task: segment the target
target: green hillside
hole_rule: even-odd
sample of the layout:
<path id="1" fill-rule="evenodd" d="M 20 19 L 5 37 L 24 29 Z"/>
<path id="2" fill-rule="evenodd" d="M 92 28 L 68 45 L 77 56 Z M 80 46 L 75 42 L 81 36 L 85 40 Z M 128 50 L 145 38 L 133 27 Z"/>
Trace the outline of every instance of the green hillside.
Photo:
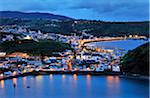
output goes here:
<path id="1" fill-rule="evenodd" d="M 67 49 L 71 49 L 70 45 L 61 43 L 62 42 L 58 42 L 50 40 L 44 40 L 37 42 L 30 40 L 24 40 L 20 41 L 17 41 L 5 42 L 1 44 L 0 45 L 0 50 L 6 51 L 7 53 L 18 52 L 25 52 L 31 55 L 42 55 L 40 54 L 47 55 L 52 55 L 52 52 L 59 52 L 63 51 Z"/>
<path id="2" fill-rule="evenodd" d="M 131 51 L 128 52 L 123 58 L 122 62 L 124 71 L 128 73 L 133 73 L 145 75 L 149 75 L 149 43 L 145 43 L 147 44 L 144 44 Z"/>
<path id="3" fill-rule="evenodd" d="M 58 33 L 68 35 L 69 34 L 75 33 L 80 35 L 82 31 L 83 32 L 89 33 L 91 34 L 99 37 L 100 36 L 123 36 L 133 34 L 133 35 L 137 34 L 138 35 L 142 35 L 149 36 L 149 23 L 148 21 L 142 22 L 107 22 L 101 21 L 83 20 L 63 20 L 53 21 L 49 19 L 20 19 L 4 18 L 0 18 L 0 25 L 12 25 L 16 24 L 19 25 L 23 26 L 22 25 L 27 27 L 27 29 L 36 30 L 40 30 L 45 33 Z"/>

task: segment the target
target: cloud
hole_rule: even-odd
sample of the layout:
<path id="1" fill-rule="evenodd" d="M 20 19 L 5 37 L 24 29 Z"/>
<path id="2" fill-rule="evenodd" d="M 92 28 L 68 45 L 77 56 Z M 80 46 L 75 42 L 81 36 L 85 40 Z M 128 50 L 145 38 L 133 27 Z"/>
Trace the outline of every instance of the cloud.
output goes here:
<path id="1" fill-rule="evenodd" d="M 130 21 L 134 20 L 132 21 L 148 20 L 149 16 L 149 1 L 147 0 L 140 0 L 142 1 L 136 0 L 131 0 L 133 1 L 127 0 L 106 0 L 104 1 L 102 0 L 98 2 L 96 2 L 93 0 L 87 0 L 86 2 L 82 0 L 81 1 L 76 3 L 77 4 L 71 7 L 73 9 L 89 9 L 94 11 L 92 12 L 96 12 L 94 13 L 100 16 L 98 17 L 104 20 L 108 19 L 108 16 L 110 21 L 112 19 L 120 21 L 122 20 L 126 21 Z"/>
<path id="2" fill-rule="evenodd" d="M 52 12 L 57 14 L 66 15 L 75 18 L 98 19 L 105 20 L 131 21 L 134 20 L 132 21 L 148 20 L 149 12 L 148 13 L 149 5 L 149 0 L 108 0 L 3 0 L 2 2 L 1 0 L 1 5 L 0 10 L 8 10 L 27 11 L 33 11 L 48 12 Z"/>
<path id="3" fill-rule="evenodd" d="M 136 10 L 134 11 L 141 9 L 148 10 L 149 5 L 147 4 L 149 3 L 148 0 L 141 0 L 142 2 L 137 1 L 139 0 L 132 0 L 132 2 L 129 0 L 110 0 L 112 1 L 108 0 L 102 0 L 98 2 L 96 2 L 93 0 L 89 0 L 85 1 L 81 0 L 81 1 L 76 3 L 76 4 L 71 7 L 73 9 L 91 9 L 100 13 L 112 13 L 118 11 L 122 11 L 122 9 L 124 9 L 128 10 L 128 9 L 133 11 Z"/>

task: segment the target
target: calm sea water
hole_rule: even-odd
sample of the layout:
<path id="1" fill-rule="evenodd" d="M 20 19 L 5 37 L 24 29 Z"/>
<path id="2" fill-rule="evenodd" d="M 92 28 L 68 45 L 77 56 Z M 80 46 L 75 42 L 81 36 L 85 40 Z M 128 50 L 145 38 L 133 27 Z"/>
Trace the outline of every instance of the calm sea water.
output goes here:
<path id="1" fill-rule="evenodd" d="M 110 48 L 108 47 L 113 48 L 121 48 L 127 50 L 125 51 L 131 50 L 149 41 L 139 40 L 119 40 L 117 41 L 111 41 L 99 42 L 95 42 L 89 43 L 87 44 L 93 45 L 99 47 L 107 47 Z"/>
<path id="2" fill-rule="evenodd" d="M 121 78 L 118 76 L 101 76 L 81 75 L 54 75 L 50 74 L 52 75 L 36 76 L 29 76 L 25 77 L 15 78 L 11 80 L 0 81 L 0 98 L 148 98 L 149 93 L 148 88 L 148 81 L 144 80 L 139 80 L 131 79 Z M 13 83 L 16 83 L 16 88 L 13 87 Z M 27 86 L 31 86 L 28 89 Z"/>

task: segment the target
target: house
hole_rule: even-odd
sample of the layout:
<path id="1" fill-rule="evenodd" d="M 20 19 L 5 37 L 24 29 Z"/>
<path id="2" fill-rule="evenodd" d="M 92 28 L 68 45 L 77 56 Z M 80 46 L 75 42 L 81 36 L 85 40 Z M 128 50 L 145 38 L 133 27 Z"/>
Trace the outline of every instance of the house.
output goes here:
<path id="1" fill-rule="evenodd" d="M 6 55 L 6 57 L 16 57 L 25 58 L 29 58 L 29 55 L 27 53 L 19 52 L 16 52 Z"/>
<path id="2" fill-rule="evenodd" d="M 98 64 L 98 68 L 97 66 L 96 71 L 104 71 L 104 65 L 102 64 Z"/>
<path id="3" fill-rule="evenodd" d="M 52 63 L 57 62 L 57 58 L 55 57 L 50 57 L 46 60 L 44 61 L 47 63 Z"/>
<path id="4" fill-rule="evenodd" d="M 23 38 L 26 40 L 31 40 L 33 38 L 31 36 L 27 35 Z"/>
<path id="5" fill-rule="evenodd" d="M 113 67 L 112 65 L 112 71 L 116 72 L 120 72 L 120 67 L 118 65 L 114 65 Z"/>
<path id="6" fill-rule="evenodd" d="M 4 75 L 11 75 L 13 73 L 10 71 L 6 72 L 4 72 Z"/>
<path id="7" fill-rule="evenodd" d="M 0 52 L 0 57 L 5 57 L 6 56 L 6 52 Z"/>

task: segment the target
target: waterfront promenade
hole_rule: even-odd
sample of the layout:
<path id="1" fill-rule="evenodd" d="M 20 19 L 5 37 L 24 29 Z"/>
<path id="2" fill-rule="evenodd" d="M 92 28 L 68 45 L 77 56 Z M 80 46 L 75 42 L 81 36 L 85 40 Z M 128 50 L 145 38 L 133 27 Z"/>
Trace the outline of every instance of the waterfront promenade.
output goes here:
<path id="1" fill-rule="evenodd" d="M 122 40 L 131 39 L 145 39 L 145 36 L 140 36 L 136 37 L 107 37 L 99 38 L 87 39 L 79 40 L 79 43 L 83 45 L 86 43 L 95 42 L 108 41 Z"/>

